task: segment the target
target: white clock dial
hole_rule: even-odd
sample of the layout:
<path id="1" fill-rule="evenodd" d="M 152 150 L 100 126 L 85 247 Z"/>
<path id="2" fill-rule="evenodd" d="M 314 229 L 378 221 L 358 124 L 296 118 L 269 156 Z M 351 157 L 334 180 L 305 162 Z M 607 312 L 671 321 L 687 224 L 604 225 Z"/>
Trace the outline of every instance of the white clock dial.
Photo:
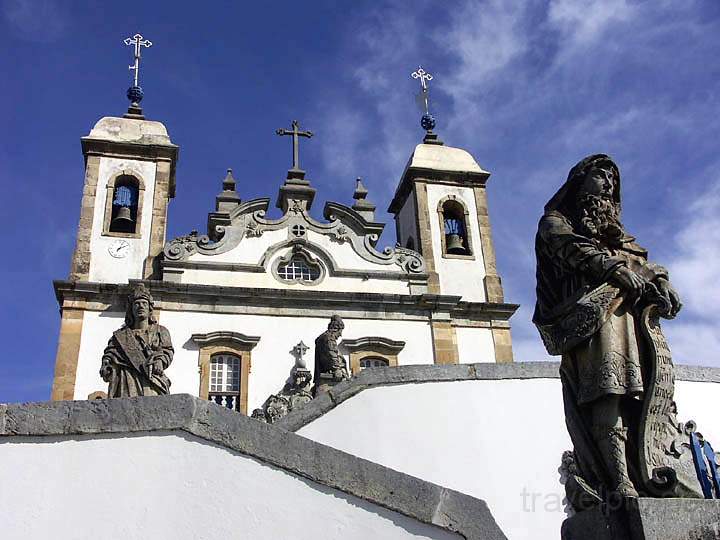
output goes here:
<path id="1" fill-rule="evenodd" d="M 129 253 L 130 249 L 130 244 L 125 240 L 117 240 L 110 244 L 108 250 L 110 255 L 115 258 L 123 258 Z"/>

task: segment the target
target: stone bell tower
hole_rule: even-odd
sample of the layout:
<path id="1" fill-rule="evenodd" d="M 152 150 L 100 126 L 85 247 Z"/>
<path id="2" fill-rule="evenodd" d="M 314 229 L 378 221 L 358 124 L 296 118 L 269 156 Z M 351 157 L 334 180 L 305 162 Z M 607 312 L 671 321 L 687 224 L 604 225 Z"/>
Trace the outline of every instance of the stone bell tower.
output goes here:
<path id="1" fill-rule="evenodd" d="M 471 154 L 464 150 L 445 145 L 433 131 L 436 122 L 427 109 L 427 86 L 424 82 L 419 98 L 424 100 L 424 114 L 420 123 L 427 132 L 421 144 L 417 145 L 406 166 L 388 211 L 395 216 L 398 243 L 403 247 L 413 249 L 423 254 L 429 275 L 428 292 L 432 294 L 461 297 L 461 301 L 478 304 L 477 310 L 492 311 L 492 305 L 505 305 L 502 283 L 497 270 L 488 212 L 486 188 L 490 173 L 480 167 Z M 497 363 L 512 361 L 512 348 L 508 321 L 490 316 Z M 452 357 L 455 345 L 452 324 L 442 323 L 434 333 L 442 336 L 442 347 L 449 350 L 447 356 Z M 420 68 L 412 77 L 428 80 L 429 74 Z"/>
<path id="2" fill-rule="evenodd" d="M 154 262 L 164 246 L 168 203 L 175 193 L 175 168 L 178 156 L 178 147 L 172 143 L 164 125 L 159 122 L 146 120 L 139 103 L 143 95 L 142 89 L 138 86 L 139 52 L 141 46 L 148 46 L 150 42 L 138 35 L 125 41 L 135 47 L 135 84 L 127 91 L 131 104 L 126 114 L 121 117 L 104 117 L 96 123 L 89 135 L 81 139 L 85 163 L 85 176 L 78 233 L 69 280 L 114 283 L 125 283 L 130 279 L 151 277 L 156 271 Z"/>
<path id="3" fill-rule="evenodd" d="M 85 162 L 85 173 L 78 231 L 68 282 L 56 282 L 56 287 L 85 288 L 98 287 L 97 283 L 124 284 L 129 280 L 152 278 L 158 274 L 157 264 L 165 242 L 168 202 L 175 194 L 175 171 L 179 148 L 172 143 L 163 123 L 146 120 L 139 104 L 144 94 L 138 83 L 140 48 L 151 44 L 138 34 L 125 42 L 135 47 L 135 81 L 126 94 L 132 105 L 122 117 L 104 117 L 98 121 L 87 136 L 80 138 Z M 74 399 L 83 322 L 96 313 L 82 302 L 78 303 L 64 297 L 61 301 L 61 320 L 52 393 L 52 400 Z"/>

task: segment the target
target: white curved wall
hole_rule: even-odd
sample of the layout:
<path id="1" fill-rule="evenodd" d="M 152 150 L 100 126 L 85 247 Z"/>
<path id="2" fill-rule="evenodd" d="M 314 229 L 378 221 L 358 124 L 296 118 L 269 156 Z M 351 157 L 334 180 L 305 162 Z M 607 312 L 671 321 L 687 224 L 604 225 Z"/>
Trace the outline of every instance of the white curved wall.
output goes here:
<path id="1" fill-rule="evenodd" d="M 558 469 L 563 451 L 572 447 L 564 425 L 560 379 L 531 379 L 527 380 L 467 381 L 430 383 L 377 387 L 365 390 L 298 431 L 300 435 L 403 472 L 485 500 L 498 523 L 510 540 L 554 540 L 559 538 L 560 526 L 564 518 L 564 487 L 560 485 Z M 677 382 L 677 397 L 681 419 L 695 418 L 702 433 L 720 447 L 720 424 L 715 413 L 720 409 L 720 384 L 693 382 Z"/>
<path id="2" fill-rule="evenodd" d="M 320 538 L 342 538 L 348 540 L 389 539 L 457 539 L 461 537 L 329 488 L 192 436 L 181 436 L 159 432 L 151 435 L 13 438 L 13 442 L 0 442 L 0 475 L 4 485 L 13 488 L 0 490 L 0 506 L 3 510 L 3 539 L 52 538 L 58 540 L 101 538 L 129 540 L 153 538 L 171 538 L 179 540 L 227 538 L 316 540 Z"/>

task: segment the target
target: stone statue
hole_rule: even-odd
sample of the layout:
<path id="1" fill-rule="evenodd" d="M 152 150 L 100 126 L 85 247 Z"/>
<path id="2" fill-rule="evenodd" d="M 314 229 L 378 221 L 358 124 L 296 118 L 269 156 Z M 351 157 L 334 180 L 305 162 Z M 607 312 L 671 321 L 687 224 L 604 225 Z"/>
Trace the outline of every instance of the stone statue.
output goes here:
<path id="1" fill-rule="evenodd" d="M 291 381 L 285 384 L 279 393 L 271 395 L 264 403 L 262 407 L 254 410 L 251 415 L 251 417 L 264 422 L 272 424 L 292 411 L 304 405 L 313 399 L 311 388 L 312 376 L 309 370 L 296 366 L 291 372 Z"/>
<path id="2" fill-rule="evenodd" d="M 577 511 L 588 507 L 614 493 L 622 497 L 703 497 L 689 447 L 690 424 L 679 424 L 675 416 L 673 363 L 658 318 L 673 319 L 681 309 L 680 299 L 670 283 L 666 269 L 648 261 L 648 253 L 625 230 L 620 220 L 620 175 L 617 165 L 605 154 L 586 157 L 571 169 L 566 182 L 547 204 L 536 235 L 537 279 L 537 302 L 533 319 L 550 355 L 562 355 L 561 374 L 566 421 L 575 451 L 563 458 L 572 479 L 565 484 L 569 500 Z"/>
<path id="3" fill-rule="evenodd" d="M 163 395 L 169 393 L 170 381 L 164 372 L 172 361 L 174 351 L 172 345 L 170 335 L 166 328 L 158 324 L 153 315 L 154 301 L 148 290 L 141 284 L 133 288 L 128 296 L 125 323 L 120 329 L 114 332 L 103 354 L 100 375 L 108 385 L 108 398 Z"/>
<path id="4" fill-rule="evenodd" d="M 315 340 L 315 384 L 314 393 L 316 396 L 318 392 L 325 391 L 339 382 L 349 378 L 348 371 L 345 360 L 338 351 L 338 340 L 341 336 L 344 324 L 340 316 L 336 315 L 332 315 L 328 329 Z"/>

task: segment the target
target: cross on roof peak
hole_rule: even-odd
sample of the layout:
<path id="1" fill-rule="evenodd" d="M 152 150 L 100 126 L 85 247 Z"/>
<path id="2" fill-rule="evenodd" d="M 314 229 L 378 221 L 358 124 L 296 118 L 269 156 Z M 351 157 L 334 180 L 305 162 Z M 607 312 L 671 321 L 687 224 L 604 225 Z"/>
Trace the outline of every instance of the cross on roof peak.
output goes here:
<path id="1" fill-rule="evenodd" d="M 292 124 L 292 129 L 281 128 L 276 130 L 276 133 L 281 136 L 289 135 L 292 136 L 293 160 L 293 165 L 291 171 L 301 171 L 299 163 L 299 137 L 311 138 L 314 134 L 310 131 L 300 131 L 299 121 L 293 119 Z"/>

